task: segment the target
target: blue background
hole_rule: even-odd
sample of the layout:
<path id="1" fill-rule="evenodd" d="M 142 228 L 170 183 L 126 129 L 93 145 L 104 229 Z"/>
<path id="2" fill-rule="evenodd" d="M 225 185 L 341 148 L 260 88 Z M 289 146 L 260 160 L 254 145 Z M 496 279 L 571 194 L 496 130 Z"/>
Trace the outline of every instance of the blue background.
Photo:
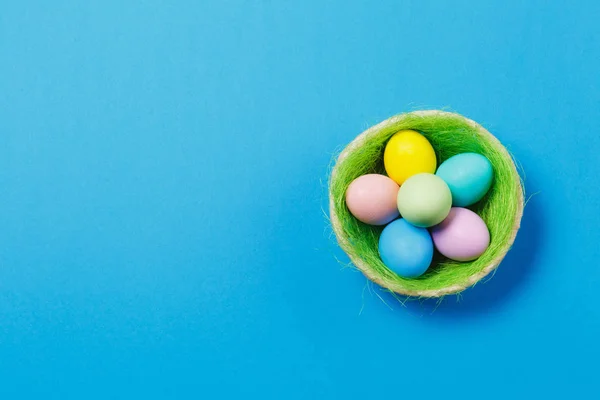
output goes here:
<path id="1" fill-rule="evenodd" d="M 266 399 L 443 398 L 576 397 L 597 395 L 600 319 L 599 214 L 600 3 L 559 1 L 381 1 L 64 1 L 3 1 L 0 5 L 0 393 L 2 399 L 262 398 Z M 515 247 L 492 280 L 440 304 L 412 302 L 405 307 L 338 262 L 346 262 L 326 223 L 327 173 L 332 156 L 362 130 L 400 111 L 447 107 L 479 121 L 502 140 L 522 164 L 529 201 Z"/>

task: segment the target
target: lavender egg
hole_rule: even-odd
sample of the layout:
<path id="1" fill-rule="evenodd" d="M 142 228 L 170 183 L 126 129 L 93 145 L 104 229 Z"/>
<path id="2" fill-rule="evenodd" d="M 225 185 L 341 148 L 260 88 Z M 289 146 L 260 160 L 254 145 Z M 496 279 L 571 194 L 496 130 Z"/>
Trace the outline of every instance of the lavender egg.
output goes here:
<path id="1" fill-rule="evenodd" d="M 478 258 L 488 248 L 490 241 L 490 236 L 489 231 L 484 221 L 475 213 L 469 209 L 457 207 L 453 207 L 446 218 L 442 222 L 431 229 L 431 235 L 435 246 L 441 254 L 455 261 L 470 261 Z"/>

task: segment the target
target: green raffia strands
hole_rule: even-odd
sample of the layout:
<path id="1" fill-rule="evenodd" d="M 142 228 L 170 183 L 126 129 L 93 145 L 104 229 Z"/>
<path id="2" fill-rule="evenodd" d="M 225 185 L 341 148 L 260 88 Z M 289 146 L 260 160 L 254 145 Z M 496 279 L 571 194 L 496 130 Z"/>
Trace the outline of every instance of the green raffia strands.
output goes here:
<path id="1" fill-rule="evenodd" d="M 393 117 L 369 129 L 346 148 L 339 157 L 330 177 L 330 213 L 332 224 L 340 245 L 359 269 L 368 277 L 387 289 L 401 294 L 424 297 L 437 297 L 461 291 L 477 282 L 497 266 L 511 246 L 520 224 L 523 206 L 523 193 L 520 179 L 512 159 L 500 142 L 479 125 L 457 114 L 433 110 L 412 112 Z M 378 241 L 382 228 L 367 225 L 359 221 L 350 214 L 345 202 L 345 191 L 355 178 L 368 173 L 385 174 L 383 154 L 386 143 L 393 134 L 403 129 L 411 129 L 420 132 L 429 140 L 437 155 L 438 166 L 446 159 L 459 153 L 470 152 L 480 153 L 489 159 L 494 169 L 494 181 L 490 190 L 482 200 L 469 208 L 482 217 L 489 229 L 491 238 L 490 246 L 482 256 L 471 262 L 456 262 L 437 255 L 427 273 L 416 279 L 404 279 L 395 274 L 382 263 L 378 253 Z"/>

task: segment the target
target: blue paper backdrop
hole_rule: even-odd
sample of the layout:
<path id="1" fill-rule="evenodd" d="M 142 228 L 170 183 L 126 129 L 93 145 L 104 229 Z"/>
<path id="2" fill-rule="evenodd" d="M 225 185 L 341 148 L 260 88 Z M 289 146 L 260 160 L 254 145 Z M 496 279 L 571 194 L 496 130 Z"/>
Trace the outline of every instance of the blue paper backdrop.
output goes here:
<path id="1" fill-rule="evenodd" d="M 417 398 L 421 399 L 592 398 L 598 395 L 597 372 L 600 326 L 599 165 L 600 77 L 600 3 L 593 1 L 296 1 L 2 1 L 0 8 L 0 399 L 128 399 L 191 398 L 334 399 Z M 368 285 L 362 275 L 337 263 L 347 261 L 336 245 L 326 222 L 326 176 L 332 155 L 364 129 L 396 113 L 415 109 L 447 107 L 477 120 L 499 137 L 522 163 L 529 200 L 515 248 L 490 282 L 464 293 L 461 304 L 449 298 L 436 308 L 429 302 L 402 307 L 395 299 Z"/>

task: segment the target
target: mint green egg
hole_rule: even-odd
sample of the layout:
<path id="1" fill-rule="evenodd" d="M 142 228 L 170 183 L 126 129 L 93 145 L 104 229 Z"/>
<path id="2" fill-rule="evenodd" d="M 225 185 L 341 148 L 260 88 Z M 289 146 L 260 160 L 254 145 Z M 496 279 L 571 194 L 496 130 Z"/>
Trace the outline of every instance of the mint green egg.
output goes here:
<path id="1" fill-rule="evenodd" d="M 410 223 L 418 227 L 430 227 L 436 225 L 444 220 L 449 213 L 452 205 L 452 197 L 451 192 L 447 184 L 439 177 L 433 174 L 427 173 L 423 173 L 414 175 L 404 182 L 400 188 L 397 198 L 397 203 L 400 214 L 404 218 Z"/>

